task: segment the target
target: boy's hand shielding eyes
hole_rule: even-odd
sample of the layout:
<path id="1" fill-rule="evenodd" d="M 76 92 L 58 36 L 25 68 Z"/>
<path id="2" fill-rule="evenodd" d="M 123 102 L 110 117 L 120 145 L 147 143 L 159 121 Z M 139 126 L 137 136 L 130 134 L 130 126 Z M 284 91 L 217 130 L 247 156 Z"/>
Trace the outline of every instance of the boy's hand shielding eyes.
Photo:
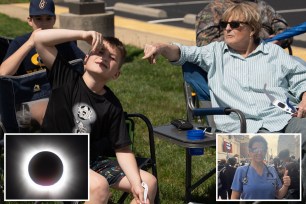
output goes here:
<path id="1" fill-rule="evenodd" d="M 92 45 L 91 52 L 95 52 L 94 53 L 100 50 L 103 46 L 103 37 L 101 33 L 94 31 L 86 31 L 84 35 L 84 39 L 87 43 Z"/>

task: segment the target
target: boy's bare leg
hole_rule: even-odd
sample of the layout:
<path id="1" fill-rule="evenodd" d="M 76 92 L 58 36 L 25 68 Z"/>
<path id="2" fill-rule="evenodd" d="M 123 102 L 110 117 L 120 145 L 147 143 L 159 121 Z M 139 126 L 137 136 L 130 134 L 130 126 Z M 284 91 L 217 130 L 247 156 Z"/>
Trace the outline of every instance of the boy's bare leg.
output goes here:
<path id="1" fill-rule="evenodd" d="M 104 177 L 97 173 L 92 170 L 90 170 L 90 201 L 85 202 L 85 204 L 107 204 L 110 194 L 109 189 L 109 185 L 107 181 Z"/>
<path id="2" fill-rule="evenodd" d="M 148 186 L 148 193 L 147 204 L 151 204 L 154 203 L 155 195 L 156 197 L 157 187 L 157 180 L 153 175 L 148 172 L 141 170 L 140 171 L 140 175 L 143 182 L 145 182 Z M 126 176 L 122 178 L 119 183 L 118 183 L 111 187 L 113 187 L 116 189 L 118 189 L 125 192 L 131 192 L 131 186 Z M 136 203 L 136 201 L 134 200 L 132 200 L 132 204 Z"/>

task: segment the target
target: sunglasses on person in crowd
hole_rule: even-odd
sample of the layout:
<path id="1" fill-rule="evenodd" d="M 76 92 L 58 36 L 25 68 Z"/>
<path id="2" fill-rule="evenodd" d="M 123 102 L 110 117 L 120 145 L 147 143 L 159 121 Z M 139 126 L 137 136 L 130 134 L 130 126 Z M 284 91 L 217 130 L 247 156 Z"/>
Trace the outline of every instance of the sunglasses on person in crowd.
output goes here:
<path id="1" fill-rule="evenodd" d="M 219 26 L 223 29 L 225 29 L 227 27 L 228 23 L 232 29 L 235 29 L 240 27 L 242 23 L 243 24 L 247 24 L 246 22 L 234 21 L 229 22 L 223 21 L 222 20 L 219 24 Z"/>
<path id="2" fill-rule="evenodd" d="M 264 148 L 250 148 L 250 152 L 257 153 L 262 153 L 266 152 L 266 149 Z"/>

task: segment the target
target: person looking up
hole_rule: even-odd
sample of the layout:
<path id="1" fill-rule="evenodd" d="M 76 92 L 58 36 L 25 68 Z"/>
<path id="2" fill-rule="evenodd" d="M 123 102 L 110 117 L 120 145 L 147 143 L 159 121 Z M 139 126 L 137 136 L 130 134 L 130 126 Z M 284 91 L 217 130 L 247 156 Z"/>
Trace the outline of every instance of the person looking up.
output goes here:
<path id="1" fill-rule="evenodd" d="M 133 193 L 133 199 L 132 203 L 154 203 L 157 187 L 157 181 L 155 177 L 148 172 L 138 169 L 135 157 L 130 148 L 131 142 L 126 126 L 125 117 L 122 106 L 119 100 L 106 84 L 111 81 L 117 79 L 120 75 L 120 69 L 124 61 L 126 54 L 125 48 L 121 41 L 113 37 L 102 37 L 102 34 L 94 31 L 71 30 L 61 29 L 51 29 L 38 31 L 34 36 L 35 47 L 48 69 L 48 77 L 52 86 L 52 92 L 43 122 L 42 127 L 43 132 L 50 133 L 90 133 L 90 201 L 85 203 L 107 203 L 110 195 L 109 186 L 113 187 L 120 190 Z M 85 58 L 84 65 L 84 74 L 81 74 L 71 69 L 71 67 L 58 51 L 55 46 L 60 43 L 66 42 L 70 40 L 83 40 L 93 46 L 90 52 Z M 144 198 L 144 189 L 141 182 L 145 182 L 148 186 L 148 197 L 147 202 Z M 107 157 L 114 153 L 118 161 L 113 161 Z"/>

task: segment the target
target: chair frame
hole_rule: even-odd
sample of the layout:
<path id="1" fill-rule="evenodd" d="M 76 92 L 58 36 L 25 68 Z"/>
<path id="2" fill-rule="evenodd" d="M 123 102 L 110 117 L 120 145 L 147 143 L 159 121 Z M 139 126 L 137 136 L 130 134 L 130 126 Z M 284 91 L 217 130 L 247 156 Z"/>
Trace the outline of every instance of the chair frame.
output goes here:
<path id="1" fill-rule="evenodd" d="M 186 107 L 187 120 L 193 124 L 196 117 L 205 117 L 205 120 L 208 126 L 202 128 L 207 128 L 206 131 L 213 134 L 217 131 L 215 124 L 212 117 L 207 117 L 213 115 L 228 115 L 231 113 L 235 113 L 238 115 L 240 122 L 240 133 L 246 133 L 246 120 L 245 116 L 241 111 L 237 109 L 233 109 L 229 107 L 219 107 L 217 108 L 211 107 L 210 100 L 210 95 L 207 76 L 207 73 L 197 65 L 187 62 L 182 66 L 183 71 L 184 85 L 183 83 L 185 97 Z M 191 184 L 191 169 L 192 155 L 188 154 L 186 149 L 186 174 L 190 176 L 189 178 L 186 178 L 186 189 L 188 189 L 188 192 L 186 192 L 186 201 L 189 201 L 191 197 L 191 192 L 207 179 L 212 176 L 216 173 L 216 167 L 212 169 L 202 178 L 195 183 Z M 208 108 L 199 108 L 200 101 L 209 102 Z M 195 91 L 196 97 L 191 93 Z M 207 130 L 210 128 L 210 131 Z"/>
<path id="2" fill-rule="evenodd" d="M 151 168 L 152 170 L 152 174 L 157 178 L 156 156 L 155 151 L 155 144 L 153 131 L 153 127 L 150 121 L 145 115 L 138 113 L 126 113 L 126 120 L 127 120 L 131 121 L 133 126 L 135 125 L 133 118 L 134 119 L 138 118 L 141 119 L 146 125 L 149 139 L 150 157 L 148 158 L 144 158 L 136 157 L 137 162 L 139 166 L 137 166 L 141 169 L 146 171 Z M 129 194 L 128 192 L 124 192 L 121 196 L 117 202 L 119 204 L 124 204 L 125 199 L 127 198 Z M 158 204 L 160 203 L 159 194 L 159 189 L 157 185 L 157 191 L 154 204 Z M 132 149 L 134 149 L 134 145 L 133 144 Z M 134 137 L 130 139 L 134 140 Z M 138 162 L 141 161 L 141 163 Z"/>

